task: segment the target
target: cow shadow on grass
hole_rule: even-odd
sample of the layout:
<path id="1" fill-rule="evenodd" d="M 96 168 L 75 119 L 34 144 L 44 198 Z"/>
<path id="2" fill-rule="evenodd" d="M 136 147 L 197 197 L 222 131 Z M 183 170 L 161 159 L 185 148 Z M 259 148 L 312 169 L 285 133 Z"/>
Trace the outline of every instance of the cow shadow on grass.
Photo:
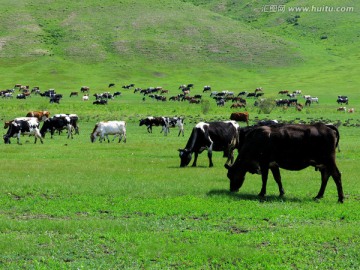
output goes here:
<path id="1" fill-rule="evenodd" d="M 237 200 L 259 201 L 260 202 L 302 202 L 313 201 L 313 199 L 311 198 L 302 198 L 286 197 L 286 195 L 282 197 L 277 196 L 279 195 L 274 195 L 270 194 L 265 196 L 266 197 L 260 197 L 256 194 L 243 193 L 235 192 L 231 192 L 227 190 L 221 189 L 218 189 L 214 190 L 210 190 L 206 195 L 210 197 L 223 196 L 221 197 L 226 196 L 232 199 Z"/>

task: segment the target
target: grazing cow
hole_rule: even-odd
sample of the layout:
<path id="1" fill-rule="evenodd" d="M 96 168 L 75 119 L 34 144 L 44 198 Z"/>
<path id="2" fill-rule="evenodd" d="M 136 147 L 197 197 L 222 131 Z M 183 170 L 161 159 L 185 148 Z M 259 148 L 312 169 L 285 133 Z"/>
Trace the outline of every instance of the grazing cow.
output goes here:
<path id="1" fill-rule="evenodd" d="M 236 103 L 234 104 L 233 104 L 229 107 L 232 108 L 244 108 L 247 106 L 243 103 Z"/>
<path id="2" fill-rule="evenodd" d="M 49 111 L 31 111 L 26 114 L 26 117 L 36 117 L 39 121 L 43 121 L 47 119 L 48 117 L 49 119 L 50 113 Z"/>
<path id="3" fill-rule="evenodd" d="M 342 111 L 346 112 L 346 107 L 341 107 L 337 108 L 337 111 Z"/>
<path id="4" fill-rule="evenodd" d="M 140 126 L 145 125 L 147 128 L 148 133 L 152 133 L 152 126 L 161 126 L 162 128 L 160 132 L 160 133 L 164 131 L 164 135 L 166 136 L 168 132 L 168 122 L 165 117 L 146 117 L 148 118 L 141 119 L 139 125 Z"/>
<path id="5" fill-rule="evenodd" d="M 97 137 L 99 136 L 99 139 L 101 143 L 105 138 L 106 137 L 109 143 L 110 141 L 108 137 L 108 135 L 114 135 L 113 141 L 115 140 L 116 136 L 119 136 L 119 144 L 121 141 L 123 137 L 124 139 L 124 143 L 126 143 L 126 122 L 124 121 L 105 121 L 101 122 L 97 122 L 90 136 L 91 142 L 95 142 Z"/>
<path id="6" fill-rule="evenodd" d="M 331 175 L 336 184 L 338 193 L 338 201 L 343 202 L 344 197 L 341 180 L 341 174 L 337 167 L 335 160 L 335 150 L 339 141 L 339 133 L 337 128 L 333 125 L 326 125 L 322 123 L 316 123 L 311 125 L 297 124 L 261 126 L 246 128 L 240 130 L 239 135 L 240 140 L 238 149 L 239 153 L 233 165 L 224 165 L 228 170 L 227 175 L 230 181 L 230 191 L 238 191 L 245 179 L 246 172 L 255 173 L 260 173 L 262 176 L 262 186 L 259 196 L 264 197 L 266 194 L 266 187 L 269 168 L 271 171 L 278 186 L 281 197 L 285 194 L 282 184 L 279 168 L 298 171 L 310 166 L 314 166 L 316 170 L 320 170 L 322 183 L 316 199 L 322 198 L 329 178 Z"/>
<path id="7" fill-rule="evenodd" d="M 70 97 L 74 96 L 78 96 L 78 92 L 71 92 L 70 95 Z"/>
<path id="8" fill-rule="evenodd" d="M 23 93 L 19 94 L 17 94 L 16 98 L 19 99 L 26 99 L 26 95 Z"/>
<path id="9" fill-rule="evenodd" d="M 84 96 L 83 94 L 82 100 L 84 101 L 88 101 L 89 99 L 89 97 L 86 93 Z"/>
<path id="10" fill-rule="evenodd" d="M 207 91 L 211 91 L 211 86 L 206 85 L 206 86 L 203 87 L 203 93 Z"/>
<path id="11" fill-rule="evenodd" d="M 77 130 L 71 124 L 71 119 L 69 115 L 63 114 L 58 114 L 45 120 L 40 130 L 42 137 L 45 137 L 46 132 L 49 131 L 51 135 L 51 139 L 53 139 L 53 134 L 54 136 L 55 131 L 61 132 L 64 129 L 66 129 L 68 134 L 67 138 L 71 138 L 73 139 L 72 129 L 73 129 Z"/>
<path id="12" fill-rule="evenodd" d="M 206 148 L 208 152 L 209 163 L 209 167 L 213 167 L 212 156 L 212 151 L 223 151 L 223 156 L 228 158 L 227 159 L 226 163 L 233 162 L 234 157 L 233 154 L 234 149 L 238 146 L 238 133 L 239 125 L 234 121 L 226 121 L 222 122 L 218 122 L 207 122 L 209 123 L 202 122 L 198 123 L 193 129 L 189 139 L 184 149 L 179 149 L 179 155 L 181 160 L 180 167 L 184 167 L 189 164 L 192 158 L 192 153 L 196 153 L 195 154 L 194 160 L 192 165 L 194 168 L 197 164 L 197 160 L 199 153 L 202 153 Z"/>
<path id="13" fill-rule="evenodd" d="M 115 92 L 114 91 L 113 97 L 120 96 L 121 96 L 122 93 L 119 91 Z"/>
<path id="14" fill-rule="evenodd" d="M 285 95 L 286 95 L 290 92 L 287 90 L 282 90 L 278 92 L 278 94 Z"/>
<path id="15" fill-rule="evenodd" d="M 103 99 L 100 99 L 95 101 L 92 103 L 95 105 L 107 105 L 107 100 Z"/>
<path id="16" fill-rule="evenodd" d="M 115 85 L 115 83 L 109 83 L 108 88 L 114 87 Z"/>
<path id="17" fill-rule="evenodd" d="M 355 111 L 355 109 L 353 108 L 349 108 L 348 111 L 348 113 L 354 113 Z"/>
<path id="18" fill-rule="evenodd" d="M 60 101 L 61 97 L 62 99 L 62 95 L 60 94 L 56 94 L 52 96 L 50 96 L 49 102 L 52 103 L 58 103 L 59 105 Z"/>
<path id="19" fill-rule="evenodd" d="M 39 122 L 37 118 L 33 117 L 25 117 L 23 118 L 18 118 L 13 120 L 9 125 L 7 133 L 3 136 L 4 142 L 6 144 L 10 144 L 10 138 L 13 137 L 17 137 L 17 143 L 20 144 L 20 136 L 21 134 L 26 135 L 34 135 L 35 137 L 35 142 L 36 144 L 38 137 L 43 144 L 43 140 L 39 130 Z"/>
<path id="20" fill-rule="evenodd" d="M 246 122 L 247 126 L 249 125 L 249 116 L 248 112 L 233 112 L 235 113 L 231 113 L 230 118 L 230 120 L 232 120 L 240 122 Z"/>

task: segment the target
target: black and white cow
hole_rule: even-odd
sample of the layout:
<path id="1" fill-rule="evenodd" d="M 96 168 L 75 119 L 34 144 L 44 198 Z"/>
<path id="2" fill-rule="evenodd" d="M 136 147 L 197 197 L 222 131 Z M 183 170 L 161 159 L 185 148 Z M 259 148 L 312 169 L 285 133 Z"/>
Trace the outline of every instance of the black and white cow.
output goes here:
<path id="1" fill-rule="evenodd" d="M 13 137 L 17 137 L 17 143 L 20 144 L 20 135 L 34 135 L 35 137 L 35 142 L 36 144 L 38 137 L 40 140 L 42 144 L 43 142 L 42 137 L 40 132 L 39 129 L 39 122 L 37 118 L 33 117 L 20 117 L 22 118 L 17 118 L 12 121 L 9 125 L 7 133 L 3 136 L 4 142 L 6 144 L 10 144 L 10 138 Z"/>
<path id="2" fill-rule="evenodd" d="M 150 116 L 140 120 L 139 126 L 145 125 L 147 128 L 148 133 L 152 133 L 152 126 L 160 126 L 162 127 L 161 132 L 165 131 L 164 132 L 164 135 L 167 135 L 168 131 L 168 122 L 166 119 L 166 117 L 154 117 Z"/>
<path id="3" fill-rule="evenodd" d="M 184 118 L 182 117 L 167 117 L 165 118 L 168 130 L 169 133 L 169 128 L 173 128 L 177 126 L 179 129 L 178 137 L 181 133 L 184 137 Z"/>
<path id="4" fill-rule="evenodd" d="M 41 126 L 40 132 L 43 137 L 45 137 L 46 132 L 49 131 L 52 139 L 55 132 L 55 131 L 59 131 L 59 132 L 65 129 L 67 130 L 68 134 L 67 138 L 73 138 L 72 129 L 74 128 L 71 124 L 71 119 L 69 115 L 63 114 L 58 114 L 45 120 L 42 127 Z"/>
<path id="5" fill-rule="evenodd" d="M 79 134 L 79 127 L 77 121 L 78 123 L 79 118 L 77 114 L 67 114 L 65 115 L 69 116 L 70 120 L 70 123 L 75 132 L 75 134 Z"/>
<path id="6" fill-rule="evenodd" d="M 231 161 L 232 164 L 234 158 L 233 153 L 234 149 L 237 148 L 239 138 L 238 133 L 239 125 L 234 121 L 220 121 L 216 122 L 201 122 L 196 125 L 193 129 L 189 139 L 184 149 L 179 149 L 180 163 L 180 167 L 186 167 L 190 162 L 192 157 L 192 153 L 195 153 L 194 161 L 192 165 L 194 168 L 197 164 L 198 154 L 203 152 L 206 148 L 208 151 L 209 167 L 213 167 L 212 156 L 212 151 L 223 151 L 224 155 L 222 156 L 227 157 L 226 165 Z"/>

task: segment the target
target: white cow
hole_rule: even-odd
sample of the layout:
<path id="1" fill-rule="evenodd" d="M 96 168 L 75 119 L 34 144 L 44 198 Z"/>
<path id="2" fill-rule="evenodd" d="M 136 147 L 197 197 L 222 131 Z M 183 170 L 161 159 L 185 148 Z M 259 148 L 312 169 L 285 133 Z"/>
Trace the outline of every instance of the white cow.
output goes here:
<path id="1" fill-rule="evenodd" d="M 95 142 L 97 137 L 99 136 L 100 138 L 100 142 L 102 142 L 105 138 L 106 137 L 109 143 L 110 141 L 108 137 L 108 135 L 114 135 L 113 141 L 115 140 L 116 136 L 119 136 L 119 144 L 122 139 L 124 136 L 124 143 L 126 143 L 126 122 L 124 121 L 101 121 L 103 122 L 98 122 L 95 126 L 93 131 L 90 136 L 91 140 L 91 142 Z"/>

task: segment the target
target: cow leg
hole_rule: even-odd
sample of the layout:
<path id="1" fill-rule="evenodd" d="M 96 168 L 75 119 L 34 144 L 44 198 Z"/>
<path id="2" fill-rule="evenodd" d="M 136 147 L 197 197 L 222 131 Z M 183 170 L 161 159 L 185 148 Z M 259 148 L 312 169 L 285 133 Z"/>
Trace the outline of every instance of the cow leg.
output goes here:
<path id="1" fill-rule="evenodd" d="M 209 167 L 213 167 L 212 156 L 212 151 L 213 143 L 211 143 L 210 147 L 208 149 L 208 155 L 209 163 Z"/>
<path id="2" fill-rule="evenodd" d="M 324 168 L 320 169 L 321 173 L 321 186 L 319 191 L 317 195 L 314 199 L 319 199 L 323 198 L 324 193 L 326 188 L 327 183 L 330 176 L 330 173 L 329 173 L 327 168 Z"/>
<path id="3" fill-rule="evenodd" d="M 330 173 L 327 168 L 323 169 L 321 169 L 321 173 L 322 181 L 320 189 L 317 196 L 314 198 L 317 199 L 323 198 L 324 193 L 326 188 L 327 183 L 330 176 L 331 175 L 337 187 L 338 195 L 338 202 L 343 203 L 344 197 L 341 179 L 341 174 L 336 165 L 336 164 L 331 165 L 333 166 L 328 166 L 334 169 Z"/>
<path id="4" fill-rule="evenodd" d="M 17 144 L 21 145 L 19 144 L 21 144 L 20 141 L 20 131 L 17 135 Z"/>
<path id="5" fill-rule="evenodd" d="M 341 174 L 336 165 L 335 165 L 333 173 L 331 175 L 334 180 L 337 187 L 338 195 L 338 202 L 343 203 L 344 197 L 343 191 L 341 178 Z"/>
<path id="6" fill-rule="evenodd" d="M 258 195 L 261 197 L 265 197 L 266 193 L 266 188 L 268 176 L 269 166 L 267 165 L 262 164 L 261 166 L 260 164 L 262 179 L 262 187 L 260 193 Z"/>
<path id="7" fill-rule="evenodd" d="M 279 191 L 279 196 L 282 197 L 285 193 L 283 188 L 281 179 L 280 170 L 278 166 L 274 166 L 270 168 L 272 173 L 275 180 L 278 185 Z"/>
<path id="8" fill-rule="evenodd" d="M 194 154 L 194 161 L 192 165 L 192 167 L 196 167 L 197 165 L 198 152 L 194 152 L 195 156 Z"/>

